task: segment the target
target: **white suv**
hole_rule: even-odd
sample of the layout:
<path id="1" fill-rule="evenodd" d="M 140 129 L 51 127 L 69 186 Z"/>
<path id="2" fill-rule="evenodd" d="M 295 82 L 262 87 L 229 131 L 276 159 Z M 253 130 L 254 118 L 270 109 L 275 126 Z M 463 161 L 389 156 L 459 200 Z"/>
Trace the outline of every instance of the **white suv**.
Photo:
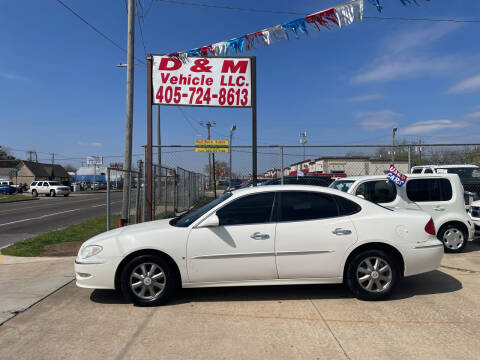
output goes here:
<path id="1" fill-rule="evenodd" d="M 434 221 L 438 239 L 442 241 L 447 252 L 461 252 L 465 247 L 468 239 L 473 239 L 474 233 L 474 226 L 465 209 L 464 190 L 457 174 L 409 174 L 405 186 L 399 187 L 386 180 L 385 175 L 349 177 L 337 180 L 329 186 L 330 187 L 359 196 L 383 206 L 422 210 L 429 214 Z"/>
<path id="2" fill-rule="evenodd" d="M 39 196 L 37 195 L 43 194 L 46 196 L 50 196 L 54 197 L 57 195 L 62 195 L 66 197 L 70 195 L 70 188 L 56 181 L 33 181 L 30 186 L 30 191 L 34 197 Z"/>

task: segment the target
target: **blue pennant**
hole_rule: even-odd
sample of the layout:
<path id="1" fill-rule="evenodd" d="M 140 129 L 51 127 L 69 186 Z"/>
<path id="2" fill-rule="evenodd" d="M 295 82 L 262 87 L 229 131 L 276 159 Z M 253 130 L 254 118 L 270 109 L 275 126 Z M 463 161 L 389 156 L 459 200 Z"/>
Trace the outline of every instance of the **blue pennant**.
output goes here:
<path id="1" fill-rule="evenodd" d="M 245 37 L 242 37 L 244 36 L 238 38 L 227 41 L 227 45 L 226 54 L 228 54 L 230 50 L 232 50 L 232 54 L 234 50 L 236 54 L 237 53 L 241 52 L 240 53 L 244 51 L 244 47 Z"/>
<path id="2" fill-rule="evenodd" d="M 301 33 L 308 34 L 306 26 L 306 22 L 305 18 L 301 18 L 282 24 L 282 28 L 286 30 L 291 30 L 298 39 L 298 31 L 299 29 Z"/>
<path id="3" fill-rule="evenodd" d="M 198 49 L 194 49 L 187 51 L 187 54 L 191 56 L 202 56 L 199 49 L 197 48 Z"/>
<path id="4" fill-rule="evenodd" d="M 375 6 L 379 12 L 381 12 L 383 8 L 383 6 L 381 5 L 379 0 L 368 0 L 371 4 Z M 402 2 L 405 0 L 401 0 Z"/>

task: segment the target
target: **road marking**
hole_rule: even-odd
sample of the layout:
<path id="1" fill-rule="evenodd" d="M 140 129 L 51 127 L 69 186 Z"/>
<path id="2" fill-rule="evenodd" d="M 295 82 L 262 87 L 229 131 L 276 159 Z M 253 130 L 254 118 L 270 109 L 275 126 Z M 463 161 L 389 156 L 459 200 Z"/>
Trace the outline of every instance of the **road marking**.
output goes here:
<path id="1" fill-rule="evenodd" d="M 48 207 L 49 205 L 62 204 L 58 202 L 53 202 L 51 203 L 35 206 L 30 206 L 29 209 L 34 208 Z M 0 213 L 5 213 L 19 211 L 23 210 L 23 208 L 19 208 L 15 209 L 12 209 L 0 210 Z M 70 204 L 83 202 L 88 201 L 92 201 L 92 199 L 81 199 L 83 200 L 78 200 L 72 201 L 68 203 L 62 203 L 65 204 Z"/>
<path id="2" fill-rule="evenodd" d="M 100 204 L 91 206 L 93 208 L 97 207 L 106 206 L 106 204 Z M 117 204 L 115 203 L 120 203 L 123 201 L 117 201 L 115 202 L 111 202 L 110 205 Z"/>
<path id="3" fill-rule="evenodd" d="M 73 210 L 68 210 L 51 214 L 43 215 L 38 217 L 25 219 L 15 221 L 7 223 L 1 224 L 0 223 L 0 227 L 23 222 L 27 221 L 40 219 L 57 215 L 81 210 L 83 209 L 71 209 Z"/>

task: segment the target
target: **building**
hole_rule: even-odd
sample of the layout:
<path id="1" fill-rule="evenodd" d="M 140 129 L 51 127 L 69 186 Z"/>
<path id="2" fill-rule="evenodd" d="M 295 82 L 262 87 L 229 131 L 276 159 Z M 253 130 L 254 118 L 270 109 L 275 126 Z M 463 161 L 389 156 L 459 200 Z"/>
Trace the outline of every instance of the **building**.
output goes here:
<path id="1" fill-rule="evenodd" d="M 22 184 L 24 183 L 28 185 L 34 181 L 45 180 L 58 181 L 62 183 L 67 184 L 72 180 L 64 168 L 58 164 L 49 164 L 33 162 L 31 161 L 21 160 L 13 166 L 10 164 L 8 169 L 10 180 L 17 184 Z M 18 172 L 14 170 L 18 168 Z"/>

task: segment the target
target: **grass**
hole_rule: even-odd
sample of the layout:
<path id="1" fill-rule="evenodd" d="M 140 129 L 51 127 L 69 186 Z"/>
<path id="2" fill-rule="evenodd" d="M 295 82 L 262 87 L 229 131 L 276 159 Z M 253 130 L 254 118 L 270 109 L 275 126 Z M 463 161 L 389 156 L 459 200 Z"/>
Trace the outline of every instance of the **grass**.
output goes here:
<path id="1" fill-rule="evenodd" d="M 0 203 L 5 202 L 11 202 L 24 201 L 34 200 L 38 199 L 33 197 L 17 194 L 13 194 L 11 195 L 0 195 Z"/>
<path id="2" fill-rule="evenodd" d="M 92 219 L 73 225 L 72 225 L 60 230 L 53 231 L 24 240 L 1 250 L 2 255 L 20 256 L 27 257 L 42 256 L 45 246 L 66 242 L 83 242 L 98 234 L 106 231 L 106 216 L 98 218 Z M 111 216 L 111 224 L 115 227 L 121 215 Z"/>

